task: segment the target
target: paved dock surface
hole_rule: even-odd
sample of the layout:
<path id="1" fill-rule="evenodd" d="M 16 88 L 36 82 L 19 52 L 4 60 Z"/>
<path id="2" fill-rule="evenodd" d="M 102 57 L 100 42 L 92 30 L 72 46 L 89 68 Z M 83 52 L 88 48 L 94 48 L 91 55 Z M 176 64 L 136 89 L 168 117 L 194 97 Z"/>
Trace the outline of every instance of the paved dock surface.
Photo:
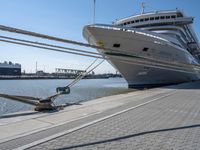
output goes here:
<path id="1" fill-rule="evenodd" d="M 12 121 L 9 117 L 1 120 L 0 130 L 2 134 L 0 137 L 0 149 L 82 149 L 132 149 L 153 149 L 151 150 L 170 149 L 180 150 L 187 149 L 196 150 L 200 149 L 200 81 L 178 85 L 135 92 L 103 98 L 89 102 L 87 102 L 80 106 L 74 106 L 63 111 L 51 114 L 36 114 L 26 117 L 21 117 Z M 9 128 L 11 131 L 13 127 L 17 127 L 15 133 L 9 132 Z M 34 122 L 39 124 L 32 124 L 32 130 L 30 124 Z M 24 128 L 26 132 L 23 131 Z"/>

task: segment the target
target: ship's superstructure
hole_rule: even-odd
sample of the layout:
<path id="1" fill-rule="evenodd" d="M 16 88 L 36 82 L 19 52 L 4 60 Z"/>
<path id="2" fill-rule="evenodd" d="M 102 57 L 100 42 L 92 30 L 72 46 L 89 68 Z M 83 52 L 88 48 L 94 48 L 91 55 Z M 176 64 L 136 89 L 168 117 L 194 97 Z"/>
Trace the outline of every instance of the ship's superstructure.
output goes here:
<path id="1" fill-rule="evenodd" d="M 145 87 L 184 82 L 199 79 L 200 77 L 199 71 L 192 69 L 191 70 L 192 73 L 181 72 L 174 70 L 170 70 L 159 68 L 150 67 L 140 64 L 131 64 L 126 62 L 118 61 L 117 56 L 122 57 L 129 59 L 132 59 L 126 56 L 132 55 L 149 58 L 153 60 L 162 60 L 168 62 L 174 62 L 186 64 L 200 64 L 200 48 L 197 37 L 194 32 L 191 25 L 193 22 L 193 17 L 187 17 L 182 11 L 178 10 L 174 10 L 172 11 L 159 11 L 139 14 L 115 21 L 112 25 L 101 25 L 97 24 L 84 26 L 83 34 L 85 38 L 89 43 L 108 48 L 108 50 L 98 50 L 101 54 L 109 57 L 109 61 L 124 77 L 127 81 L 130 87 Z"/>
<path id="2" fill-rule="evenodd" d="M 191 26 L 193 22 L 193 17 L 186 17 L 181 11 L 177 10 L 175 11 L 164 11 L 151 13 L 141 14 L 143 15 L 138 15 L 126 18 L 115 22 L 114 25 L 118 26 L 134 28 L 139 28 L 143 30 L 151 31 L 157 33 L 159 33 L 166 36 L 165 38 L 171 42 L 175 45 L 179 47 L 187 49 L 198 61 L 200 57 L 199 45 L 198 44 L 198 40 Z"/>
<path id="3" fill-rule="evenodd" d="M 11 62 L 6 62 L 6 61 L 2 63 L 0 63 L 0 75 L 6 75 L 4 76 L 9 75 L 15 76 L 16 75 L 21 75 L 21 65 L 17 63 L 15 63 L 15 64 Z"/>

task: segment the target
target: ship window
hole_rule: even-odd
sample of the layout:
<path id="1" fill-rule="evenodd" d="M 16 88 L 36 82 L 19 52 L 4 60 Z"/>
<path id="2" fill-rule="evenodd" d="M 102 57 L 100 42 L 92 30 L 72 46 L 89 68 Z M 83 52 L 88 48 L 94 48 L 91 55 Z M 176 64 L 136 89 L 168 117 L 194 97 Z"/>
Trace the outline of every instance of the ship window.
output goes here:
<path id="1" fill-rule="evenodd" d="M 133 23 L 134 23 L 134 19 L 133 21 L 130 22 Z"/>
<path id="2" fill-rule="evenodd" d="M 183 17 L 183 16 L 180 12 L 179 14 L 178 12 L 177 17 Z"/>
<path id="3" fill-rule="evenodd" d="M 165 19 L 165 16 L 161 16 L 160 19 Z"/>
<path id="4" fill-rule="evenodd" d="M 144 66 L 143 69 L 148 70 L 151 68 L 149 67 Z"/>
<path id="5" fill-rule="evenodd" d="M 155 17 L 155 20 L 159 20 L 159 17 Z"/>
<path id="6" fill-rule="evenodd" d="M 150 20 L 154 20 L 154 17 L 151 17 Z"/>
<path id="7" fill-rule="evenodd" d="M 166 16 L 166 19 L 170 19 L 170 16 Z"/>
<path id="8" fill-rule="evenodd" d="M 125 26 L 127 23 L 124 23 Z"/>
<path id="9" fill-rule="evenodd" d="M 176 18 L 176 16 L 174 15 L 172 15 L 171 18 Z"/>
<path id="10" fill-rule="evenodd" d="M 144 47 L 143 50 L 145 52 L 147 52 L 149 48 Z"/>
<path id="11" fill-rule="evenodd" d="M 118 48 L 120 47 L 120 44 L 115 43 L 114 45 L 113 43 L 113 47 Z"/>
<path id="12" fill-rule="evenodd" d="M 136 23 L 140 22 L 138 21 L 140 20 L 135 20 Z"/>
<path id="13" fill-rule="evenodd" d="M 143 22 L 144 20 L 145 19 L 140 19 L 140 22 Z"/>
<path id="14" fill-rule="evenodd" d="M 130 22 L 127 22 L 127 24 L 130 24 Z"/>
<path id="15" fill-rule="evenodd" d="M 149 21 L 149 18 L 145 18 L 145 21 Z"/>

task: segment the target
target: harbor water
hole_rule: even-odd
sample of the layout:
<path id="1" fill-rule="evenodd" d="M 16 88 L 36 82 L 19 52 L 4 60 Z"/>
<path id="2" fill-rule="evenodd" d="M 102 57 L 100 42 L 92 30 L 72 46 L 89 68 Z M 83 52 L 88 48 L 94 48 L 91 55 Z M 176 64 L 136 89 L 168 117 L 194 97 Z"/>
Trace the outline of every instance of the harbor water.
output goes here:
<path id="1" fill-rule="evenodd" d="M 107 96 L 133 91 L 133 89 L 128 89 L 128 86 L 126 82 L 123 78 L 111 78 L 107 79 L 87 79 L 79 81 L 76 85 L 71 88 L 71 93 L 68 95 L 63 95 L 56 99 L 55 103 L 57 104 L 61 104 L 71 102 L 86 101 L 102 97 Z M 5 94 L 19 95 L 26 96 L 32 96 L 41 98 L 45 98 L 52 95 L 56 93 L 56 91 L 55 93 L 57 87 L 65 86 L 71 82 L 73 81 L 71 80 L 1 80 L 0 83 L 0 93 Z M 35 107 L 30 105 L 29 105 L 18 102 L 13 101 L 2 98 L 0 98 L 0 115 L 16 112 L 27 110 L 31 110 Z"/>

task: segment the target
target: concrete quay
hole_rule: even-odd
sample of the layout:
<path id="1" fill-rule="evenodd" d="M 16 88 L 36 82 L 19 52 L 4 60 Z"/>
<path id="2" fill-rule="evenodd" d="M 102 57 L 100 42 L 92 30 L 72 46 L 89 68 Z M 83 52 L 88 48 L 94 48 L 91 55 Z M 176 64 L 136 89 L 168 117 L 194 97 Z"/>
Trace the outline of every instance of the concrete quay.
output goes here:
<path id="1" fill-rule="evenodd" d="M 51 113 L 23 112 L 16 114 L 11 114 L 0 118 L 0 150 L 17 149 L 93 149 L 153 149 L 151 150 L 170 149 L 179 150 L 187 149 L 196 150 L 200 149 L 200 81 L 197 82 L 194 82 L 158 88 L 133 92 L 129 93 L 106 97 L 82 103 L 81 105 L 71 106 L 61 111 Z"/>

